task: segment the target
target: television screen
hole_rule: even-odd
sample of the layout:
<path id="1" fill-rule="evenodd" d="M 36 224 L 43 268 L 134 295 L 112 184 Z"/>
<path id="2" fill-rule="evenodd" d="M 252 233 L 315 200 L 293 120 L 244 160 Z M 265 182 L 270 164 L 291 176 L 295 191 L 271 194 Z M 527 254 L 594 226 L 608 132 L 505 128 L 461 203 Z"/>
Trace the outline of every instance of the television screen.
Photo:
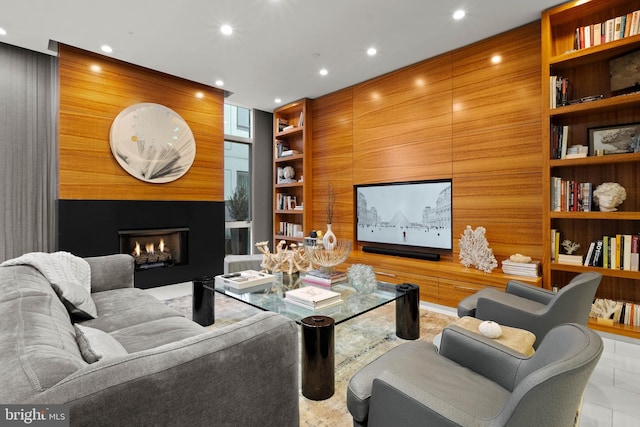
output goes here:
<path id="1" fill-rule="evenodd" d="M 452 249 L 452 211 L 451 180 L 439 180 L 437 181 L 428 181 L 380 184 L 356 186 L 357 228 L 357 241 L 425 248 Z"/>

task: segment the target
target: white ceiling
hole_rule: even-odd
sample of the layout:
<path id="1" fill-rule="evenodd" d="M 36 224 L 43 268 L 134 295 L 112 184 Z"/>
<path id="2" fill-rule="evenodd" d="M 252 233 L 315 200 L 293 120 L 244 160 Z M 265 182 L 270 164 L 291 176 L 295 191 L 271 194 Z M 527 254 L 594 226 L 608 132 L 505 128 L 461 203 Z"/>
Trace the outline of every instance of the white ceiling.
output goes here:
<path id="1" fill-rule="evenodd" d="M 541 11 L 556 4 L 558 0 L 176 0 L 115 0 L 96 2 L 85 0 L 0 0 L 0 27 L 7 31 L 0 41 L 40 52 L 55 54 L 48 50 L 49 40 L 100 53 L 100 45 L 107 44 L 114 48 L 111 57 L 212 86 L 218 78 L 224 81 L 224 89 L 232 93 L 227 102 L 270 112 L 279 105 L 273 100 L 280 97 L 283 104 L 304 97 L 315 98 L 539 19 Z M 455 22 L 451 15 L 458 8 L 466 9 L 466 18 Z M 235 31 L 230 37 L 220 33 L 221 24 L 230 24 Z M 367 56 L 366 51 L 372 45 L 379 51 L 375 57 Z M 320 68 L 327 68 L 329 75 L 319 76 Z"/>

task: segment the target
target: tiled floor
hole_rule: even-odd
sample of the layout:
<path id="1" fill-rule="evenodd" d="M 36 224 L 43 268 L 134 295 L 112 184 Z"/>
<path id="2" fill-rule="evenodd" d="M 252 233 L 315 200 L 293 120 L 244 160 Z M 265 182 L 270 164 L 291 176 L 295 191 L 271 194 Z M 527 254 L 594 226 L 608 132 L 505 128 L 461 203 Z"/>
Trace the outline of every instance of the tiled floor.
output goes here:
<path id="1" fill-rule="evenodd" d="M 608 334 L 602 334 L 605 345 L 604 351 L 599 363 L 590 380 L 585 393 L 580 422 L 580 427 L 640 427 L 640 341 Z M 168 299 L 190 294 L 192 290 L 191 282 L 149 289 L 150 293 L 159 299 Z M 455 310 L 438 306 L 428 308 L 455 316 Z"/>

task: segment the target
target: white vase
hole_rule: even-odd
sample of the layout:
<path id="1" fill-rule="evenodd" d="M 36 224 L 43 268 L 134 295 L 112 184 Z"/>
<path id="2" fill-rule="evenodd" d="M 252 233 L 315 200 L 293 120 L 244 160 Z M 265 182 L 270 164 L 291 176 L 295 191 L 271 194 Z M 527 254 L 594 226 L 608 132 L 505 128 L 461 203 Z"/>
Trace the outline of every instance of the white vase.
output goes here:
<path id="1" fill-rule="evenodd" d="M 331 226 L 331 224 L 327 224 L 327 230 L 324 235 L 323 238 L 323 247 L 328 250 L 332 250 L 335 248 L 337 240 L 335 235 L 332 231 Z"/>

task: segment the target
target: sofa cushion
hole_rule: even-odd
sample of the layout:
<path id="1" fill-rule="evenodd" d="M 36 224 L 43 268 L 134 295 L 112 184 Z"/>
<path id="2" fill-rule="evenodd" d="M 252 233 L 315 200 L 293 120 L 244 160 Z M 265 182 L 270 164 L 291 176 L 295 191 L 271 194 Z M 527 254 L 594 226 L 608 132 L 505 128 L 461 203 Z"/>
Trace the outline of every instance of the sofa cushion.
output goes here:
<path id="1" fill-rule="evenodd" d="M 205 328 L 197 323 L 182 317 L 169 317 L 131 326 L 109 333 L 114 338 L 130 353 L 141 351 L 157 347 L 163 345 L 175 342 L 207 332 Z"/>
<path id="2" fill-rule="evenodd" d="M 80 351 L 84 359 L 88 363 L 94 363 L 100 360 L 109 359 L 129 354 L 124 347 L 114 338 L 106 332 L 97 329 L 75 324 L 76 334 L 76 339 Z"/>
<path id="3" fill-rule="evenodd" d="M 83 318 L 96 318 L 98 314 L 97 309 L 90 293 L 77 283 L 71 282 L 59 282 L 59 283 L 51 285 L 69 312 L 70 314 Z"/>
<path id="4" fill-rule="evenodd" d="M 75 332 L 67 311 L 45 278 L 34 268 L 26 266 L 0 267 L 0 270 L 0 350 L 0 362 L 7 377 L 3 381 L 6 386 L 0 388 L 0 402 L 24 402 L 35 393 L 49 388 L 87 364 L 82 358 L 75 339 Z"/>
<path id="5" fill-rule="evenodd" d="M 182 317 L 180 313 L 176 311 L 141 289 L 135 288 L 126 288 L 94 293 L 92 295 L 93 300 L 96 305 L 99 316 L 97 318 L 81 322 L 83 325 L 96 328 L 109 333 L 138 324 L 142 324 L 155 320 L 170 317 Z"/>

